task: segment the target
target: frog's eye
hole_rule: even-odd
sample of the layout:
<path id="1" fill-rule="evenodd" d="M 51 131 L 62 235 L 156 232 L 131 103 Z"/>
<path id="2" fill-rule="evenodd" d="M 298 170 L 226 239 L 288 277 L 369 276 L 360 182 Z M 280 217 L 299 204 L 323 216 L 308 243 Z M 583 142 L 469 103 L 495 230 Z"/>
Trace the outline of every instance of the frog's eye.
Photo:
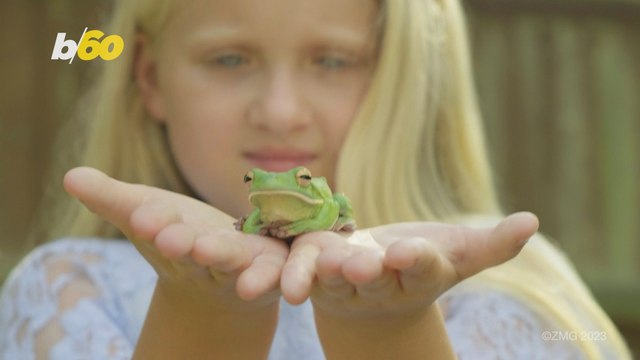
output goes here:
<path id="1" fill-rule="evenodd" d="M 249 172 L 245 174 L 243 179 L 244 183 L 248 184 L 249 183 L 253 180 L 253 173 L 254 172 L 250 171 Z"/>
<path id="2" fill-rule="evenodd" d="M 311 182 L 312 178 L 311 174 L 309 170 L 305 168 L 302 168 L 297 172 L 296 177 L 298 185 L 305 187 L 309 186 L 310 182 Z"/>

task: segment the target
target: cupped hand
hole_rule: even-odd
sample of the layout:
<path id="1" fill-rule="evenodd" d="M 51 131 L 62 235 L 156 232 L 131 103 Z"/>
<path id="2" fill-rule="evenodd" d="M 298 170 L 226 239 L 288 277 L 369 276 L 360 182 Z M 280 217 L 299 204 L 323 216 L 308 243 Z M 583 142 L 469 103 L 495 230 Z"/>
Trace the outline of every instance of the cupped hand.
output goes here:
<path id="1" fill-rule="evenodd" d="M 289 258 L 283 270 L 281 281 L 282 294 L 287 301 L 294 304 L 300 303 L 311 295 L 315 307 L 321 307 L 323 312 L 342 317 L 375 317 L 419 311 L 433 303 L 439 296 L 459 282 L 487 268 L 498 265 L 516 256 L 538 228 L 538 219 L 532 213 L 516 213 L 507 217 L 494 227 L 478 229 L 464 226 L 435 223 L 398 223 L 357 231 L 351 235 L 328 232 L 318 232 L 301 235 L 293 242 Z"/>
<path id="2" fill-rule="evenodd" d="M 170 288 L 176 293 L 200 300 L 211 301 L 222 306 L 250 307 L 273 303 L 279 298 L 279 283 L 281 271 L 290 250 L 282 241 L 255 235 L 249 235 L 236 231 L 233 226 L 233 218 L 207 204 L 190 197 L 157 188 L 118 181 L 92 168 L 82 167 L 70 170 L 64 177 L 64 186 L 68 193 L 80 200 L 88 209 L 118 227 L 154 268 L 159 276 L 159 283 Z"/>

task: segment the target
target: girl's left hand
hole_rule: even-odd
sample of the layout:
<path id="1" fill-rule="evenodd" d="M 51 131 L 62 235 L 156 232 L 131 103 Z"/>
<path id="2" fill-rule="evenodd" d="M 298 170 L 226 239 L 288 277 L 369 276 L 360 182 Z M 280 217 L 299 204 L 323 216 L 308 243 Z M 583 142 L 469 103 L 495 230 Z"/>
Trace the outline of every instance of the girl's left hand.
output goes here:
<path id="1" fill-rule="evenodd" d="M 422 222 L 393 224 L 358 231 L 349 235 L 330 232 L 317 232 L 301 235 L 293 242 L 290 254 L 282 273 L 281 288 L 283 295 L 289 303 L 299 304 L 311 296 L 314 306 L 321 308 L 325 313 L 340 317 L 374 318 L 380 316 L 409 313 L 423 309 L 430 305 L 443 293 L 461 281 L 487 268 L 498 265 L 515 257 L 538 228 L 538 219 L 532 213 L 516 213 L 505 218 L 496 227 L 485 229 L 476 229 L 464 226 Z"/>

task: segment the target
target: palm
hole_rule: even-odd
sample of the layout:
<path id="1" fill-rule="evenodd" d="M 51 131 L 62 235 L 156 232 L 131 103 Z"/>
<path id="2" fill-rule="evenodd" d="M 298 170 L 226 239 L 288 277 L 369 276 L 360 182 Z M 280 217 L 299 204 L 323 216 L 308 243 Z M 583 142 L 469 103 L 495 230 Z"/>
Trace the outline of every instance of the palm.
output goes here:
<path id="1" fill-rule="evenodd" d="M 416 310 L 434 302 L 437 297 L 457 283 L 485 269 L 499 264 L 516 256 L 529 237 L 537 230 L 538 221 L 532 214 L 514 214 L 501 222 L 498 226 L 485 229 L 474 229 L 460 226 L 434 223 L 401 223 L 382 226 L 354 233 L 350 237 L 333 233 L 313 233 L 300 236 L 294 241 L 288 261 L 283 270 L 282 281 L 283 294 L 289 302 L 298 303 L 311 296 L 317 306 L 342 316 L 375 315 Z"/>
<path id="2" fill-rule="evenodd" d="M 94 169 L 78 168 L 70 171 L 65 178 L 65 187 L 69 193 L 81 200 L 87 208 L 119 228 L 132 242 L 158 273 L 160 281 L 195 298 L 222 299 L 228 303 L 240 303 L 239 298 L 260 304 L 275 301 L 279 295 L 278 285 L 281 269 L 288 255 L 288 248 L 281 241 L 264 237 L 243 234 L 234 230 L 233 218 L 207 204 L 186 196 L 152 187 L 124 183 L 110 178 Z"/>

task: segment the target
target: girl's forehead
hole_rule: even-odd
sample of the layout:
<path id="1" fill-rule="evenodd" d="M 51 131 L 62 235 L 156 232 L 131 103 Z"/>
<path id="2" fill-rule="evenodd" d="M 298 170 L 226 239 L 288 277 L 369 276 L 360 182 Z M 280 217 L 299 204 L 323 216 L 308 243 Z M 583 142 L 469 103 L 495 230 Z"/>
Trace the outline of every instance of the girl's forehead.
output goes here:
<path id="1" fill-rule="evenodd" d="M 201 36 L 212 35 L 237 35 L 241 32 L 255 31 L 259 32 L 277 29 L 285 29 L 289 32 L 302 31 L 320 31 L 330 34 L 347 37 L 371 32 L 377 15 L 378 1 L 374 0 L 235 0 L 188 0 L 175 7 L 175 12 L 171 15 L 167 24 L 172 30 L 193 33 L 197 36 L 197 32 L 201 32 Z"/>

